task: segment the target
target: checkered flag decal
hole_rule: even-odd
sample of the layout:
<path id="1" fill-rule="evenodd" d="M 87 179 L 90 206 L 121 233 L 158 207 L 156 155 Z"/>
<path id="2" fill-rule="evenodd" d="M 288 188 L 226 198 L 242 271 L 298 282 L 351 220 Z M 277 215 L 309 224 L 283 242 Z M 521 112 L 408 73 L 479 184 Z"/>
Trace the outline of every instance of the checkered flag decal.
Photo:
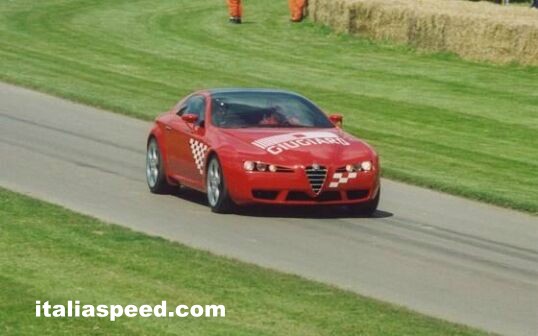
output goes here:
<path id="1" fill-rule="evenodd" d="M 205 155 L 208 149 L 208 146 L 203 143 L 191 138 L 189 142 L 195 164 L 201 175 L 203 175 L 204 171 L 204 169 Z"/>
<path id="2" fill-rule="evenodd" d="M 329 185 L 330 188 L 337 188 L 339 185 L 348 183 L 349 180 L 357 178 L 357 172 L 352 172 L 354 173 L 336 173 L 334 174 L 331 182 Z"/>

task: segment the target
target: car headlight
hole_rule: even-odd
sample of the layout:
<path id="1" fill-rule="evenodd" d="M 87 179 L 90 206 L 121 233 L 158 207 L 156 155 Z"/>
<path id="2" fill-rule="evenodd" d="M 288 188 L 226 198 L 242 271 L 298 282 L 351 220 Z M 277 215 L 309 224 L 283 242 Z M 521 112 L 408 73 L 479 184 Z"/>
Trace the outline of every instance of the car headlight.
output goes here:
<path id="1" fill-rule="evenodd" d="M 261 162 L 257 162 L 256 165 L 256 169 L 261 172 L 263 172 L 267 170 L 268 166 L 267 164 Z"/>
<path id="2" fill-rule="evenodd" d="M 372 170 L 373 169 L 373 165 L 371 161 L 364 161 L 358 164 L 349 164 L 345 166 L 345 170 L 349 173 L 363 171 L 367 172 Z"/>
<path id="3" fill-rule="evenodd" d="M 252 171 L 256 168 L 256 164 L 252 161 L 245 161 L 243 166 L 246 171 Z"/>
<path id="4" fill-rule="evenodd" d="M 279 167 L 273 164 L 269 164 L 262 162 L 256 161 L 244 161 L 243 166 L 244 170 L 249 171 L 253 171 L 266 172 L 268 171 L 273 173 L 279 171 Z"/>
<path id="5" fill-rule="evenodd" d="M 360 165 L 361 170 L 366 171 L 371 171 L 373 166 L 372 167 L 372 162 L 370 161 L 363 161 Z"/>

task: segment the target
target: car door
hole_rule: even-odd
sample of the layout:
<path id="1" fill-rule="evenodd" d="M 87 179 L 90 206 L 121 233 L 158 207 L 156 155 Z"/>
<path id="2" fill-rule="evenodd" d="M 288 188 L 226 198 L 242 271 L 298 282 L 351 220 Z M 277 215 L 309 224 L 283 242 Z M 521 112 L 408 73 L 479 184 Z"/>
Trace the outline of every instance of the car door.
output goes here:
<path id="1" fill-rule="evenodd" d="M 205 118 L 206 100 L 205 96 L 201 95 L 193 95 L 186 100 L 170 123 L 167 130 L 168 148 L 170 148 L 169 161 L 169 167 L 171 175 L 185 185 L 199 189 L 202 187 L 202 174 L 199 169 L 200 163 L 205 157 L 206 147 L 202 140 L 203 135 L 200 130 Z M 194 124 L 188 123 L 182 119 L 182 115 L 193 114 L 198 116 L 198 121 Z"/>

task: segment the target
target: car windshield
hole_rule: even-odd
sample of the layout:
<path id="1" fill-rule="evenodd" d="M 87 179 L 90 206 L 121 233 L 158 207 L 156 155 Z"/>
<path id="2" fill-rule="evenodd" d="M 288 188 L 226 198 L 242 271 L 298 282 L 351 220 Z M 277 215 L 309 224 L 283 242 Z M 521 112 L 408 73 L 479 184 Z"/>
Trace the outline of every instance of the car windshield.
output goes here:
<path id="1" fill-rule="evenodd" d="M 311 102 L 304 98 L 293 94 L 278 92 L 227 92 L 229 93 L 214 94 L 212 98 L 212 121 L 213 125 L 223 128 L 329 128 L 334 127 L 325 114 Z"/>

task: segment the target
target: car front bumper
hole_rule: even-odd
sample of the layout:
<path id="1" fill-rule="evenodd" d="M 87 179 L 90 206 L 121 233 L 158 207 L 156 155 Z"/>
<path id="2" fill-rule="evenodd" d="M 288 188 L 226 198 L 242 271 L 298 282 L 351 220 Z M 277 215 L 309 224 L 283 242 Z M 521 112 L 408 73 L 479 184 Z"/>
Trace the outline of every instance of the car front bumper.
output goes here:
<path id="1" fill-rule="evenodd" d="M 227 174 L 228 189 L 233 200 L 240 205 L 257 203 L 264 204 L 293 205 L 318 205 L 322 204 L 333 205 L 342 205 L 363 203 L 375 198 L 379 189 L 379 176 L 377 167 L 373 171 L 367 172 L 362 171 L 353 173 L 343 172 L 340 167 L 325 167 L 326 173 L 320 188 L 318 184 L 313 187 L 313 181 L 306 172 L 307 168 L 300 166 L 289 172 L 249 172 L 242 170 L 235 170 Z"/>

